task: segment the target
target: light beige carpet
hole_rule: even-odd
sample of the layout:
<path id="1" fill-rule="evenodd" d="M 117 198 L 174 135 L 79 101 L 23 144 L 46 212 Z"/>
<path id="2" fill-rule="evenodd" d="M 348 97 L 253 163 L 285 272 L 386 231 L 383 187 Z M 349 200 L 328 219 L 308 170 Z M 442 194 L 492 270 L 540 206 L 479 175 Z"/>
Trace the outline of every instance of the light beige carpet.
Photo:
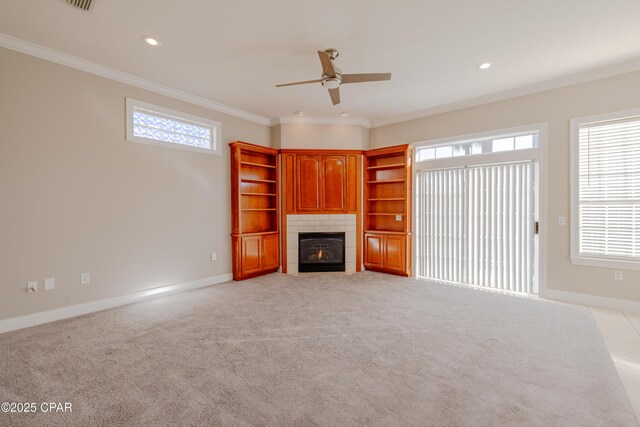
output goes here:
<path id="1" fill-rule="evenodd" d="M 71 414 L 0 414 L 0 425 L 201 425 L 344 426 L 353 425 L 408 426 L 632 426 L 638 425 L 606 349 L 589 312 L 581 308 L 486 293 L 369 272 L 349 276 L 315 274 L 297 277 L 275 274 L 239 283 L 228 283 L 20 331 L 0 335 L 0 402 L 72 402 Z"/>

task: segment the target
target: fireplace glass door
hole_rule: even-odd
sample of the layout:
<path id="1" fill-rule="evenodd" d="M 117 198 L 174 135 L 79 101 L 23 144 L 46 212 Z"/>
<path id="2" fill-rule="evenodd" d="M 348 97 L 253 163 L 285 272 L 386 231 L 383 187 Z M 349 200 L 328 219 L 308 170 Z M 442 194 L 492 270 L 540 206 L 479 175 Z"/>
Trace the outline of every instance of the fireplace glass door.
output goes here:
<path id="1" fill-rule="evenodd" d="M 304 272 L 341 271 L 345 271 L 345 233 L 299 233 L 299 254 L 299 261 L 298 272 Z"/>

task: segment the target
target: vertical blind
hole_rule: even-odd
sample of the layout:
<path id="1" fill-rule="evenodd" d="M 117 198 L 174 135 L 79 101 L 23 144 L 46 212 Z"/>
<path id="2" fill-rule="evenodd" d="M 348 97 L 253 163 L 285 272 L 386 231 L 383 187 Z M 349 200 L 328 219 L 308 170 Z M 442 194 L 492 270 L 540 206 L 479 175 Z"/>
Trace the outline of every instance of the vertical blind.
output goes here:
<path id="1" fill-rule="evenodd" d="M 578 158 L 578 217 L 579 251 L 581 255 L 604 258 L 640 261 L 640 116 L 630 119 L 579 125 Z"/>
<path id="2" fill-rule="evenodd" d="M 527 162 L 457 169 L 421 171 L 416 174 L 416 203 L 417 273 L 418 277 L 434 280 L 478 286 L 520 293 L 536 294 L 535 266 L 536 162 Z"/>

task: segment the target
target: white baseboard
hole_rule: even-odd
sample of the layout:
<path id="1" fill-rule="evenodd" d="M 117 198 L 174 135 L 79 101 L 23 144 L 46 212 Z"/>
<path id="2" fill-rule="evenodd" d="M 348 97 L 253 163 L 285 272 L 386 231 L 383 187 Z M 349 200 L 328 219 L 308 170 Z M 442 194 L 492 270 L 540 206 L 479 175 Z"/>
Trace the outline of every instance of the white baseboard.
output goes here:
<path id="1" fill-rule="evenodd" d="M 632 312 L 636 312 L 640 313 L 640 301 L 626 300 L 599 296 L 588 294 L 555 290 L 546 288 L 545 299 L 553 300 L 589 306 L 609 309 L 619 311 Z"/>
<path id="2" fill-rule="evenodd" d="M 229 273 L 216 276 L 161 287 L 126 295 L 103 299 L 86 303 L 74 305 L 27 315 L 6 319 L 0 321 L 0 333 L 12 331 L 55 321 L 69 318 L 104 310 L 150 299 L 169 295 L 222 283 L 232 280 L 232 274 Z"/>

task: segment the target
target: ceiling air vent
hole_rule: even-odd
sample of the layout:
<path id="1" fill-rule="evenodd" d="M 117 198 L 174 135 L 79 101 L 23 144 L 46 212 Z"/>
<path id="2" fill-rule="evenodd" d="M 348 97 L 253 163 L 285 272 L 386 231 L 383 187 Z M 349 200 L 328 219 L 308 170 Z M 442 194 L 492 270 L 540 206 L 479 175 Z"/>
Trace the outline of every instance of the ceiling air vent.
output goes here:
<path id="1" fill-rule="evenodd" d="M 94 0 L 65 0 L 66 2 L 67 3 L 73 6 L 83 10 L 86 11 L 90 11 L 92 4 L 96 1 Z"/>

